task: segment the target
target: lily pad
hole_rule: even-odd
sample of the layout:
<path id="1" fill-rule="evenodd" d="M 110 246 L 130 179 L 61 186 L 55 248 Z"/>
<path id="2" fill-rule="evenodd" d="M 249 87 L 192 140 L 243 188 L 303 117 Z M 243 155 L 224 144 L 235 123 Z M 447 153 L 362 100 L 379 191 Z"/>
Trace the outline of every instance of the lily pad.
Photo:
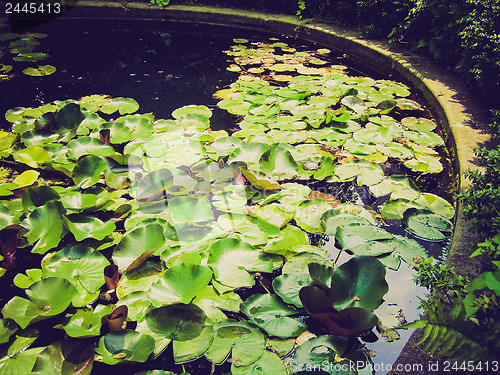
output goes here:
<path id="1" fill-rule="evenodd" d="M 75 245 L 64 248 L 48 259 L 43 268 L 43 277 L 58 277 L 66 279 L 74 284 L 79 283 L 90 293 L 95 293 L 105 283 L 104 274 L 104 269 L 110 262 L 100 253 L 87 246 L 81 245 Z"/>
<path id="2" fill-rule="evenodd" d="M 76 240 L 80 242 L 87 238 L 93 238 L 100 241 L 113 233 L 116 227 L 113 221 L 109 220 L 104 222 L 92 215 L 76 214 L 72 214 L 67 216 L 66 224 L 71 233 L 74 235 Z"/>
<path id="3" fill-rule="evenodd" d="M 101 177 L 101 175 L 107 168 L 107 164 L 105 160 L 98 156 L 94 155 L 87 155 L 80 158 L 77 163 L 73 171 L 73 180 L 76 186 L 83 188 L 87 188 L 93 186 L 98 182 Z"/>
<path id="4" fill-rule="evenodd" d="M 286 305 L 274 294 L 254 294 L 246 299 L 241 306 L 241 312 L 248 316 L 250 321 L 265 330 L 269 336 L 273 336 L 283 338 L 296 337 L 306 330 L 307 326 L 299 321 L 290 317 L 301 312 L 297 309 L 291 308 Z"/>
<path id="5" fill-rule="evenodd" d="M 145 362 L 149 357 L 153 351 L 155 342 L 151 336 L 131 330 L 122 330 L 124 331 L 110 332 L 100 338 L 96 351 L 99 356 L 97 359 L 109 365 L 113 365 L 118 363 Z"/>
<path id="6" fill-rule="evenodd" d="M 184 363 L 192 361 L 200 357 L 208 350 L 212 343 L 214 338 L 214 331 L 213 326 L 208 326 L 203 329 L 199 336 L 193 339 L 184 341 L 173 341 L 173 354 L 175 363 Z"/>
<path id="7" fill-rule="evenodd" d="M 57 315 L 63 312 L 68 307 L 71 302 L 73 295 L 77 293 L 75 287 L 67 280 L 60 278 L 51 277 L 39 281 L 31 285 L 26 291 L 26 293 L 29 299 L 22 298 L 17 296 L 13 298 L 2 308 L 3 317 L 12 319 L 24 329 L 31 323 Z"/>
<path id="8" fill-rule="evenodd" d="M 294 357 L 294 366 L 296 371 L 307 371 L 311 369 L 325 369 L 321 372 L 334 375 L 353 375 L 357 373 L 348 369 L 355 367 L 354 363 L 347 359 L 343 358 L 344 352 L 346 351 L 348 342 L 347 338 L 331 335 L 321 335 L 307 341 L 298 348 Z M 325 366 L 325 364 L 332 364 L 332 366 Z"/>
<path id="9" fill-rule="evenodd" d="M 67 232 L 64 224 L 63 217 L 65 210 L 60 202 L 50 200 L 42 206 L 37 208 L 32 211 L 28 218 L 30 230 L 25 236 L 30 244 L 37 242 L 36 243 L 32 250 L 33 253 L 39 253 L 44 254 L 49 250 L 57 246 Z"/>
<path id="10" fill-rule="evenodd" d="M 77 160 L 82 156 L 87 155 L 106 156 L 110 156 L 115 153 L 114 149 L 100 140 L 95 138 L 87 137 L 80 137 L 70 141 L 68 144 L 68 157 Z"/>
<path id="11" fill-rule="evenodd" d="M 200 308 L 192 304 L 184 304 L 179 303 L 171 305 L 165 306 L 151 310 L 145 317 L 147 325 L 152 331 L 160 334 L 171 340 L 183 341 L 192 340 L 199 336 L 205 327 L 206 316 Z"/>
<path id="12" fill-rule="evenodd" d="M 265 340 L 264 336 L 258 328 L 244 321 L 237 321 L 229 319 L 218 323 L 214 327 L 215 335 L 212 344 L 205 355 L 208 359 L 216 364 L 220 364 L 231 354 L 231 361 L 234 366 L 249 366 L 263 356 L 265 349 Z"/>
<path id="13" fill-rule="evenodd" d="M 152 223 L 129 232 L 127 232 L 117 245 L 113 253 L 113 262 L 118 266 L 121 271 L 129 271 L 139 266 L 147 260 L 151 254 L 152 254 L 164 244 L 165 240 L 163 229 L 159 224 Z"/>
<path id="14" fill-rule="evenodd" d="M 252 246 L 238 239 L 226 238 L 213 243 L 210 247 L 210 254 L 208 258 L 208 265 L 214 270 L 214 278 L 220 283 L 233 289 L 240 287 L 250 287 L 254 285 L 255 281 L 249 272 L 272 272 L 273 268 L 272 260 L 265 254 L 257 250 Z"/>
<path id="15" fill-rule="evenodd" d="M 212 277 L 212 272 L 208 267 L 187 263 L 183 263 L 172 267 L 167 270 L 159 281 L 153 284 L 148 293 L 149 300 L 155 307 L 159 307 L 178 302 L 186 304 L 191 302 L 198 293 L 205 289 Z"/>
<path id="16" fill-rule="evenodd" d="M 245 366 L 239 366 L 231 365 L 231 375 L 253 375 L 264 374 L 283 375 L 287 375 L 287 371 L 285 365 L 278 355 L 269 351 L 265 351 L 261 358 L 252 364 Z"/>
<path id="17" fill-rule="evenodd" d="M 336 309 L 341 310 L 350 307 L 361 307 L 371 311 L 378 307 L 383 301 L 383 296 L 388 292 L 388 285 L 385 279 L 386 269 L 377 259 L 366 256 L 359 256 L 352 259 L 338 267 L 333 274 L 330 295 L 333 305 Z"/>
<path id="18" fill-rule="evenodd" d="M 30 76 L 45 76 L 53 74 L 57 70 L 55 66 L 49 65 L 43 65 L 41 66 L 37 66 L 36 68 L 32 67 L 27 68 L 23 70 L 23 73 Z"/>
<path id="19" fill-rule="evenodd" d="M 111 114 L 119 110 L 120 115 L 128 114 L 136 112 L 139 108 L 139 104 L 133 99 L 129 98 L 118 97 L 111 100 L 105 103 L 100 109 L 100 111 L 107 114 Z"/>
<path id="20" fill-rule="evenodd" d="M 440 242 L 450 237 L 454 227 L 452 223 L 447 219 L 430 211 L 419 209 L 410 209 L 404 212 L 403 223 L 406 230 L 410 233 L 419 238 L 430 241 L 435 241 Z"/>

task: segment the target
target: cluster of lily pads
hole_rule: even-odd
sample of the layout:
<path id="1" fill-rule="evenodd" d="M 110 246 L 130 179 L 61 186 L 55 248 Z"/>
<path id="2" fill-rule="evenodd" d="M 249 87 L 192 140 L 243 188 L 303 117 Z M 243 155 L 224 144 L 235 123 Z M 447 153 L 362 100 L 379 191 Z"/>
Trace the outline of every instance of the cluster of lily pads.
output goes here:
<path id="1" fill-rule="evenodd" d="M 22 65 L 22 73 L 31 76 L 44 76 L 52 74 L 57 70 L 53 65 L 40 65 L 40 62 L 48 58 L 48 54 L 44 52 L 39 52 L 35 51 L 36 47 L 40 44 L 40 40 L 48 36 L 43 33 L 28 32 L 23 34 L 15 33 L 0 33 L 0 81 L 8 80 L 14 77 L 16 69 L 16 65 Z M 25 65 L 28 63 L 37 63 L 31 66 Z"/>
<path id="2" fill-rule="evenodd" d="M 313 59 L 283 44 L 256 44 L 255 50 L 241 45 L 232 48 L 238 69 L 246 72 L 224 92 L 218 106 L 237 116 L 239 131 L 210 130 L 211 109 L 201 105 L 183 106 L 172 113 L 173 119 L 156 119 L 152 113 L 139 114 L 136 100 L 98 95 L 52 103 L 35 108 L 13 108 L 5 114 L 11 130 L 0 132 L 0 154 L 3 164 L 15 167 L 7 182 L 0 186 L 0 235 L 3 267 L 20 272 L 12 279 L 19 292 L 2 307 L 0 373 L 72 372 L 90 373 L 94 360 L 110 365 L 148 361 L 172 345 L 174 362 L 185 363 L 203 357 L 217 365 L 230 362 L 231 374 L 270 373 L 283 375 L 309 364 L 371 362 L 368 352 L 357 338 L 376 328 L 387 331 L 376 314 L 389 287 L 385 279 L 386 268 L 398 269 L 402 260 L 414 268 L 428 254 L 414 238 L 440 241 L 451 236 L 453 207 L 437 195 L 422 192 L 405 176 L 386 176 L 380 164 L 393 160 L 425 173 L 438 173 L 442 167 L 433 146 L 443 144 L 431 120 L 405 116 L 399 121 L 389 116 L 394 111 L 419 110 L 419 105 L 406 98 L 410 91 L 399 83 L 347 76 L 340 67 L 320 68 L 324 49 Z M 388 198 L 380 207 L 363 207 L 311 189 L 312 180 L 327 184 L 351 183 L 368 186 L 374 196 Z M 338 249 L 354 255 L 348 262 L 337 266 L 334 254 L 310 243 L 312 235 L 331 235 Z M 36 340 L 44 323 L 65 332 L 64 338 L 46 346 L 28 348 Z M 30 252 L 42 256 L 40 267 L 19 271 L 15 260 Z M 384 220 L 401 220 L 408 236 L 393 235 L 380 226 Z M 325 326 L 321 336 L 307 332 L 313 318 Z M 284 71 L 291 68 L 290 80 L 266 72 Z M 249 287 L 258 292 L 244 296 Z"/>

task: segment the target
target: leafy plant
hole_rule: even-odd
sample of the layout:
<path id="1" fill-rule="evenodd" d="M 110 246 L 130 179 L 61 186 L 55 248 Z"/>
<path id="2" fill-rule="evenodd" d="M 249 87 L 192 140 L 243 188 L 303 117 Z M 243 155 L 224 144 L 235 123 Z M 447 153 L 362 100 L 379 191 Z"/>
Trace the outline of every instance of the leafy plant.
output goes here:
<path id="1" fill-rule="evenodd" d="M 172 346 L 174 363 L 183 363 L 203 356 L 213 363 L 222 365 L 230 355 L 232 374 L 253 372 L 261 367 L 285 374 L 285 363 L 266 349 L 266 339 L 278 348 L 290 346 L 275 338 L 296 338 L 309 327 L 304 309 L 323 320 L 331 332 L 354 337 L 372 329 L 379 321 L 372 311 L 381 304 L 387 290 L 384 265 L 397 270 L 401 259 L 415 267 L 427 255 L 421 246 L 409 238 L 391 234 L 378 224 L 383 219 L 374 211 L 352 203 L 357 197 L 341 198 L 313 189 L 320 180 L 331 186 L 350 186 L 392 196 L 388 205 L 405 201 L 395 209 L 400 220 L 411 207 L 426 209 L 429 215 L 441 215 L 443 224 L 454 216 L 453 206 L 435 195 L 420 192 L 412 181 L 404 177 L 387 177 L 380 163 L 403 163 L 439 153 L 432 148 L 442 144 L 431 120 L 413 116 L 420 108 L 410 105 L 412 116 L 405 116 L 410 92 L 402 83 L 346 75 L 344 67 L 331 64 L 328 50 L 302 51 L 283 42 L 261 43 L 239 38 L 227 53 L 234 59 L 233 71 L 246 72 L 220 95 L 218 107 L 238 116 L 239 131 L 210 130 L 211 108 L 194 104 L 174 110 L 171 119 L 157 119 L 151 114 L 136 113 L 140 105 L 133 99 L 98 95 L 47 104 L 36 108 L 14 108 L 5 115 L 12 128 L 0 137 L 1 158 L 31 173 L 12 173 L 1 191 L 6 198 L 0 206 L 0 240 L 4 266 L 16 267 L 15 255 L 21 248 L 25 257 L 40 256 L 40 267 L 21 271 L 15 278 L 15 286 L 26 289 L 29 300 L 16 295 L 4 307 L 0 337 L 7 346 L 18 331 L 51 317 L 68 338 L 43 347 L 29 371 L 56 372 L 66 365 L 66 354 L 73 342 L 90 342 L 91 354 L 77 363 L 88 372 L 94 360 L 110 365 L 147 361 Z M 333 268 L 332 255 L 311 242 L 321 234 L 334 235 L 343 251 L 355 254 L 352 260 Z M 328 335 L 317 340 L 346 359 L 364 355 L 346 348 Z M 297 359 L 315 354 L 309 343 L 297 351 Z M 403 115 L 401 122 L 389 116 L 396 110 Z M 39 173 L 60 182 L 39 180 Z M 390 210 L 379 207 L 386 218 Z M 261 60 L 274 62 L 262 66 Z"/>

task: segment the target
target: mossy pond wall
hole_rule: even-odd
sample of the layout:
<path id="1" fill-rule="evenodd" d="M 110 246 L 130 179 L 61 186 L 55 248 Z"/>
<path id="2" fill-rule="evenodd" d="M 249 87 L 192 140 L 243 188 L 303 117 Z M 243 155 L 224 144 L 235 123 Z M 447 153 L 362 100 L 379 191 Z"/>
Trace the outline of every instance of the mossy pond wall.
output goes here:
<path id="1" fill-rule="evenodd" d="M 242 374 L 262 369 L 267 374 L 282 374 L 313 366 L 329 372 L 357 373 L 385 373 L 408 338 L 409 332 L 392 328 L 417 318 L 417 296 L 424 295 L 411 282 L 413 269 L 430 254 L 441 258 L 452 232 L 454 180 L 440 131 L 430 113 L 421 107 L 411 89 L 371 71 L 373 78 L 361 77 L 358 65 L 349 66 L 349 58 L 338 52 L 282 36 L 214 27 L 212 35 L 187 33 L 194 26 L 181 24 L 86 21 L 79 27 L 72 21 L 59 20 L 20 36 L 2 34 L 2 109 L 2 164 L 8 171 L 2 185 L 2 253 L 4 257 L 2 341 L 5 355 L 0 366 L 21 373 L 77 367 L 99 375 L 118 365 L 123 374 L 155 369 L 183 372 L 179 362 L 191 374 L 225 373 Z"/>

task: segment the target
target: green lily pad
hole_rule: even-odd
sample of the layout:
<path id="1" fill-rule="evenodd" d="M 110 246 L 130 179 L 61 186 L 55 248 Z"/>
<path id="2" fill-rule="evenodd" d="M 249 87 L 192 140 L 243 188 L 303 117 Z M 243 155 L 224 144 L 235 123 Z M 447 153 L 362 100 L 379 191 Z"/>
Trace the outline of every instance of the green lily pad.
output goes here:
<path id="1" fill-rule="evenodd" d="M 12 320 L 6 319 L 0 319 L 0 343 L 3 344 L 9 342 L 10 337 L 15 333 L 17 332 L 19 328 Z"/>
<path id="2" fill-rule="evenodd" d="M 249 272 L 272 272 L 273 268 L 272 260 L 266 255 L 257 250 L 252 246 L 240 240 L 231 238 L 225 238 L 213 243 L 210 247 L 210 254 L 208 258 L 208 265 L 214 270 L 214 279 L 224 285 L 233 289 L 240 287 L 250 287 L 254 285 L 255 281 Z"/>
<path id="3" fill-rule="evenodd" d="M 421 155 L 416 155 L 415 158 L 404 162 L 405 166 L 413 170 L 418 172 L 431 173 L 439 173 L 444 169 L 439 159 L 435 158 L 431 156 Z"/>
<path id="4" fill-rule="evenodd" d="M 41 66 L 37 66 L 36 68 L 32 67 L 27 68 L 23 70 L 23 73 L 30 76 L 45 76 L 53 74 L 57 70 L 55 66 L 49 65 L 43 65 Z"/>
<path id="5" fill-rule="evenodd" d="M 338 357 L 343 358 L 343 355 L 347 348 L 348 341 L 347 338 L 333 335 L 321 335 L 307 341 L 298 348 L 294 357 L 293 372 L 307 371 L 311 369 L 325 369 L 321 372 L 334 375 L 355 375 L 358 371 L 350 371 L 349 368 L 355 368 L 354 363 L 347 359 L 337 360 Z"/>
<path id="6" fill-rule="evenodd" d="M 13 59 L 14 61 L 31 62 L 35 62 L 46 59 L 49 55 L 45 53 L 36 52 L 32 52 L 30 53 L 21 53 L 14 57 Z"/>
<path id="7" fill-rule="evenodd" d="M 363 225 L 369 225 L 370 223 L 368 220 L 360 216 L 348 213 L 344 213 L 337 209 L 332 209 L 322 214 L 321 220 L 324 222 L 325 229 L 325 233 L 329 235 L 335 235 L 337 232 L 337 228 L 356 224 Z"/>
<path id="8" fill-rule="evenodd" d="M 15 184 L 19 186 L 17 187 L 24 187 L 33 185 L 37 180 L 37 179 L 40 174 L 41 173 L 33 170 L 28 170 L 23 172 L 13 180 L 14 185 Z"/>
<path id="9" fill-rule="evenodd" d="M 279 236 L 269 241 L 263 249 L 264 252 L 272 254 L 276 254 L 283 255 L 295 246 L 305 245 L 309 245 L 309 239 L 308 235 L 304 231 L 297 227 L 293 225 L 287 225 L 279 232 Z"/>
<path id="10" fill-rule="evenodd" d="M 215 335 L 212 344 L 205 355 L 208 359 L 216 364 L 221 364 L 231 353 L 231 361 L 234 366 L 249 366 L 263 356 L 265 349 L 265 340 L 264 336 L 258 328 L 244 321 L 237 321 L 229 319 L 218 323 L 214 327 Z"/>
<path id="11" fill-rule="evenodd" d="M 383 301 L 383 296 L 388 292 L 388 285 L 385 279 L 386 269 L 377 259 L 367 256 L 359 256 L 352 259 L 338 267 L 335 271 L 332 277 L 332 285 L 329 296 L 337 310 L 341 310 L 350 307 L 361 307 L 371 311 L 378 307 Z"/>
<path id="12" fill-rule="evenodd" d="M 113 233 L 116 228 L 114 222 L 110 220 L 104 222 L 92 215 L 76 214 L 72 214 L 67 216 L 66 224 L 71 233 L 74 235 L 76 240 L 80 242 L 87 238 L 93 238 L 100 241 Z"/>
<path id="13" fill-rule="evenodd" d="M 239 312 L 242 301 L 240 296 L 233 292 L 229 292 L 221 294 L 217 293 L 212 286 L 207 286 L 204 290 L 197 294 L 192 303 L 203 309 L 203 310 L 207 316 L 207 321 L 214 324 L 227 319 L 227 316 L 220 310 Z"/>
<path id="14" fill-rule="evenodd" d="M 44 163 L 48 162 L 49 158 L 49 154 L 44 148 L 36 146 L 29 146 L 23 149 L 14 150 L 13 155 L 14 159 L 19 162 L 27 165 L 33 168 L 41 168 Z"/>
<path id="15" fill-rule="evenodd" d="M 397 199 L 395 200 L 389 200 L 385 202 L 379 207 L 380 213 L 382 216 L 388 219 L 397 219 L 401 220 L 405 211 L 411 208 L 421 208 L 421 206 L 413 202 L 406 199 Z"/>
<path id="16" fill-rule="evenodd" d="M 268 335 L 283 338 L 296 337 L 306 330 L 308 326 L 289 316 L 300 313 L 298 309 L 291 308 L 286 305 L 274 294 L 254 294 L 246 299 L 241 306 L 241 312 L 248 316 L 250 321 L 266 331 Z"/>
<path id="17" fill-rule="evenodd" d="M 203 116 L 207 118 L 209 118 L 212 116 L 212 112 L 208 107 L 200 105 L 189 105 L 177 109 L 172 112 L 172 116 L 176 119 L 181 119 L 186 116 L 194 114 Z"/>
<path id="18" fill-rule="evenodd" d="M 82 156 L 87 155 L 106 156 L 110 156 L 114 154 L 114 149 L 98 139 L 89 137 L 80 137 L 70 141 L 68 144 L 68 157 L 77 160 Z"/>
<path id="19" fill-rule="evenodd" d="M 100 356 L 99 360 L 109 365 L 113 365 L 118 363 L 145 362 L 149 357 L 153 351 L 155 342 L 151 336 L 131 330 L 122 330 L 124 331 L 113 332 L 109 332 L 100 339 L 95 352 Z"/>
<path id="20" fill-rule="evenodd" d="M 90 374 L 92 367 L 94 356 L 94 346 L 84 340 L 77 340 L 69 338 L 63 340 L 57 341 L 44 348 L 38 357 L 30 374 L 37 375 L 54 373 L 62 374 L 66 372 L 68 368 L 77 373 L 84 375 Z"/>
<path id="21" fill-rule="evenodd" d="M 49 250 L 57 246 L 66 233 L 67 231 L 64 224 L 63 215 L 65 213 L 65 209 L 59 201 L 49 201 L 43 205 L 33 210 L 29 216 L 28 219 L 30 229 L 26 236 L 27 239 L 30 244 L 36 243 L 32 250 L 33 253 L 39 253 L 44 254 Z"/>
<path id="22" fill-rule="evenodd" d="M 449 220 L 439 215 L 437 215 L 428 210 L 416 209 L 410 209 L 405 212 L 403 218 L 403 225 L 408 232 L 419 238 L 431 241 L 443 241 L 451 236 L 454 226 Z"/>
<path id="23" fill-rule="evenodd" d="M 231 365 L 231 375 L 254 375 L 263 374 L 284 375 L 288 374 L 285 365 L 278 355 L 269 351 L 265 351 L 261 358 L 255 362 L 247 366 L 239 366 Z"/>
<path id="24" fill-rule="evenodd" d="M 311 233 L 324 233 L 324 228 L 323 223 L 321 219 L 324 213 L 332 208 L 330 204 L 323 200 L 317 199 L 305 201 L 298 206 L 294 218 L 298 226 L 304 230 Z"/>
<path id="25" fill-rule="evenodd" d="M 160 334 L 171 340 L 183 341 L 192 340 L 199 336 L 204 329 L 206 317 L 203 311 L 195 305 L 191 304 L 184 304 L 179 303 L 171 305 L 165 306 L 151 310 L 145 317 L 147 325 L 152 331 Z"/>
<path id="26" fill-rule="evenodd" d="M 429 193 L 421 193 L 418 199 L 414 199 L 415 203 L 416 203 L 438 215 L 450 220 L 455 216 L 455 210 L 451 204 L 443 198 L 433 194 Z"/>
<path id="27" fill-rule="evenodd" d="M 206 197 L 194 195 L 192 196 L 178 196 L 171 198 L 168 202 L 168 207 L 176 223 L 181 223 L 202 224 L 205 222 L 213 220 L 214 216 L 211 205 Z"/>
<path id="28" fill-rule="evenodd" d="M 98 182 L 101 177 L 101 175 L 107 168 L 107 164 L 105 160 L 98 156 L 94 155 L 87 155 L 80 158 L 77 163 L 73 171 L 73 175 L 72 177 L 75 184 L 77 186 L 84 189 L 90 187 L 94 185 Z"/>
<path id="29" fill-rule="evenodd" d="M 17 296 L 13 298 L 2 308 L 3 317 L 12 319 L 24 329 L 30 324 L 36 321 L 49 318 L 64 312 L 71 302 L 73 295 L 77 293 L 75 287 L 67 280 L 60 278 L 51 277 L 39 281 L 31 285 L 26 291 L 26 293 L 29 299 L 22 298 Z"/>
<path id="30" fill-rule="evenodd" d="M 360 225 L 356 223 L 352 223 L 352 224 L 344 226 L 338 228 L 336 232 L 336 238 L 339 242 L 340 246 L 344 249 L 352 250 L 354 248 L 358 245 L 368 241 L 385 240 L 392 239 L 394 236 L 382 228 L 376 226 L 370 225 Z"/>
<path id="31" fill-rule="evenodd" d="M 100 109 L 100 111 L 107 114 L 111 114 L 119 110 L 120 115 L 129 114 L 136 112 L 139 108 L 139 104 L 133 99 L 129 98 L 118 97 L 111 100 L 105 103 Z"/>
<path id="32" fill-rule="evenodd" d="M 199 336 L 193 339 L 184 341 L 173 341 L 173 351 L 174 359 L 175 363 L 184 363 L 192 361 L 200 357 L 208 350 L 212 343 L 214 338 L 214 331 L 213 326 L 208 326 L 203 329 Z"/>
<path id="33" fill-rule="evenodd" d="M 163 228 L 158 224 L 153 223 L 136 229 L 130 232 L 127 232 L 117 245 L 112 256 L 113 262 L 119 267 L 120 271 L 129 271 L 139 266 L 143 263 L 157 250 L 165 243 Z"/>
<path id="34" fill-rule="evenodd" d="M 182 263 L 168 269 L 157 283 L 152 284 L 151 288 L 148 293 L 149 300 L 155 307 L 159 307 L 178 302 L 186 304 L 191 302 L 198 293 L 205 289 L 212 277 L 212 272 L 208 267 L 186 263 Z"/>
<path id="35" fill-rule="evenodd" d="M 163 196 L 164 191 L 173 184 L 173 175 L 171 171 L 163 168 L 154 171 L 144 176 L 133 185 L 130 190 L 130 194 L 137 200 L 146 200 L 153 196 L 160 194 L 160 196 Z"/>
<path id="36" fill-rule="evenodd" d="M 84 338 L 89 337 L 99 336 L 101 331 L 101 320 L 103 316 L 94 313 L 93 309 L 79 309 L 70 319 L 63 327 L 66 332 L 68 336 L 77 338 L 80 337 Z M 107 309 L 111 311 L 111 308 Z"/>
<path id="37" fill-rule="evenodd" d="M 35 340 L 39 337 L 40 333 L 38 330 L 30 328 L 18 332 L 14 341 L 4 353 L 4 357 L 0 358 L 0 373 L 5 375 L 10 374 L 25 374 L 30 373 L 39 355 L 44 349 L 44 347 L 36 348 L 29 348 Z"/>
<path id="38" fill-rule="evenodd" d="M 56 253 L 48 259 L 43 268 L 43 277 L 58 277 L 63 278 L 75 284 L 79 283 L 90 293 L 95 293 L 105 283 L 104 274 L 104 268 L 111 263 L 100 253 L 87 246 L 81 245 L 73 245 L 75 246 L 66 247 Z"/>

